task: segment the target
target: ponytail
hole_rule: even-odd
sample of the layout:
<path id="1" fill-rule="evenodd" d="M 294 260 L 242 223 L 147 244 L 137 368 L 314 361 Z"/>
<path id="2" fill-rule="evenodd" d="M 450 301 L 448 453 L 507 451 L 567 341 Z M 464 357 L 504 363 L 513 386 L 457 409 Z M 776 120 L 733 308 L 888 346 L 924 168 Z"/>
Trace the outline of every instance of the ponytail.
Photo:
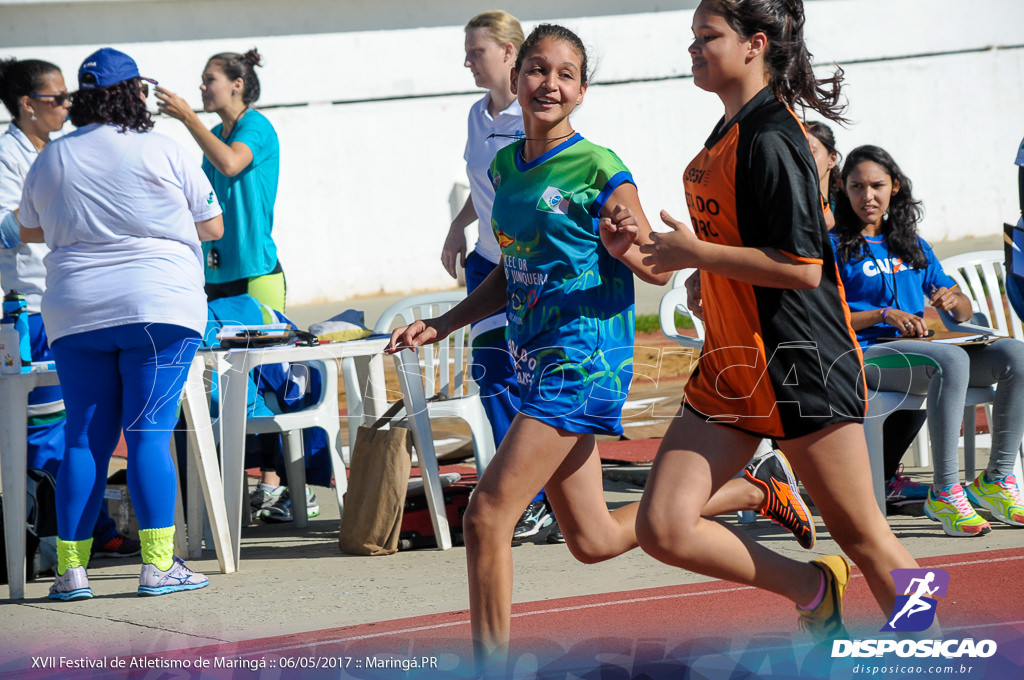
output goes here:
<path id="1" fill-rule="evenodd" d="M 776 97 L 791 108 L 801 107 L 812 109 L 829 120 L 840 123 L 849 122 L 842 116 L 847 104 L 841 100 L 841 85 L 844 73 L 838 65 L 831 77 L 819 80 L 815 77 L 811 64 L 811 56 L 806 47 L 804 39 L 805 16 L 802 0 L 705 0 L 712 11 L 721 15 L 744 41 L 759 32 L 764 33 L 769 41 L 764 63 L 769 73 L 769 85 Z"/>

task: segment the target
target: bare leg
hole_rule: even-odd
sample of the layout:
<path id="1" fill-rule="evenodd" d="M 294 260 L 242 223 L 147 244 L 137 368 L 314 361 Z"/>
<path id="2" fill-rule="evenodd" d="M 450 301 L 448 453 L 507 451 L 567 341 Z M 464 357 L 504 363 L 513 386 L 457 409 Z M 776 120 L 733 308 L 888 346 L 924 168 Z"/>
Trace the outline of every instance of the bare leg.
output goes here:
<path id="1" fill-rule="evenodd" d="M 806 604 L 816 596 L 820 582 L 820 571 L 809 563 L 796 561 L 770 551 L 723 524 L 701 516 L 712 494 L 724 486 L 749 460 L 759 443 L 758 438 L 727 427 L 713 424 L 687 410 L 682 410 L 681 416 L 674 419 L 664 438 L 642 498 L 636 528 L 641 547 L 660 561 L 707 575 L 749 585 L 754 585 L 784 596 L 798 604 Z"/>
<path id="2" fill-rule="evenodd" d="M 636 545 L 633 527 L 635 504 L 610 514 L 604 501 L 601 473 L 593 436 L 565 432 L 520 414 L 515 419 L 474 493 L 464 518 L 472 634 L 477 664 L 481 670 L 504 662 L 509 638 L 513 576 L 511 540 L 514 527 L 526 505 L 540 488 L 545 488 L 551 500 L 570 549 L 581 561 L 594 562 L 620 554 Z"/>
<path id="3" fill-rule="evenodd" d="M 764 503 L 765 499 L 764 491 L 744 477 L 731 479 L 715 492 L 705 505 L 702 511 L 702 515 L 709 517 L 743 510 L 758 511 Z"/>
<path id="4" fill-rule="evenodd" d="M 792 465 L 812 498 L 832 536 L 844 551 L 862 571 L 876 600 L 887 617 L 892 610 L 896 594 L 890 571 L 897 568 L 917 568 L 917 563 L 895 536 L 874 500 L 868 453 L 862 427 L 854 423 L 843 423 L 802 438 L 787 441 L 785 446 Z"/>

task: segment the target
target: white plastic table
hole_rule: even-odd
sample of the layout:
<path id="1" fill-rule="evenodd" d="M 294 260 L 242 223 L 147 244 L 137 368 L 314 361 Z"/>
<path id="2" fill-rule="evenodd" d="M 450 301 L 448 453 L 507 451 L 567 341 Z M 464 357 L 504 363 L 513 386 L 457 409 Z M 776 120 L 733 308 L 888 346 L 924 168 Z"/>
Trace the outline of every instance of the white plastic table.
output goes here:
<path id="1" fill-rule="evenodd" d="M 350 411 L 356 398 L 370 423 L 384 413 L 387 407 L 382 352 L 387 343 L 386 338 L 372 337 L 366 339 L 322 344 L 315 346 L 290 346 L 221 350 L 201 350 L 207 361 L 207 366 L 217 371 L 220 383 L 222 473 L 230 537 L 235 564 L 240 560 L 240 534 L 244 504 L 249 501 L 244 494 L 244 453 L 248 375 L 253 368 L 266 364 L 320 360 L 340 361 L 343 371 L 358 371 L 358 379 L 347 376 L 346 385 L 365 385 L 365 391 L 357 396 L 347 391 Z M 452 548 L 451 536 L 444 505 L 440 479 L 419 364 L 414 352 L 404 351 L 393 355 L 408 416 L 408 422 L 425 484 L 426 496 L 439 549 Z M 292 496 L 295 517 L 305 516 L 305 494 L 299 493 Z M 342 474 L 335 474 L 335 481 L 344 491 L 348 479 Z"/>
<path id="2" fill-rule="evenodd" d="M 35 367 L 31 372 L 6 375 L 0 374 L 0 410 L 3 414 L 0 418 L 0 481 L 2 485 L 4 526 L 6 543 L 6 557 L 10 599 L 23 599 L 26 574 L 25 568 L 27 449 L 27 399 L 30 392 L 37 387 L 59 384 L 56 370 Z"/>
<path id="3" fill-rule="evenodd" d="M 25 580 L 25 539 L 27 448 L 27 396 L 35 387 L 59 384 L 57 371 L 43 367 L 53 363 L 36 364 L 31 372 L 12 375 L 0 375 L 0 457 L 0 479 L 2 483 L 4 524 L 10 600 L 23 599 Z M 195 357 L 182 395 L 188 433 L 190 478 L 201 488 L 210 519 L 217 558 L 222 572 L 228 574 L 236 571 L 234 558 L 228 549 L 227 519 L 221 490 L 222 484 L 216 464 L 216 452 L 203 377 L 203 359 Z M 199 535 L 198 523 L 194 521 L 189 527 L 191 535 Z"/>

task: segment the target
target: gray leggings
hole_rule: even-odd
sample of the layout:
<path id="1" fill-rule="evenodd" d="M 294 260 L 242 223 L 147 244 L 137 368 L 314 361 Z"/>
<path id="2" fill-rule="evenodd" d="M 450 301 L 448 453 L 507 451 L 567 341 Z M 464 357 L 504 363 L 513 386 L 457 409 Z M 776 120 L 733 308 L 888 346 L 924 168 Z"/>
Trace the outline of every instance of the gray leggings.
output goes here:
<path id="1" fill-rule="evenodd" d="M 866 366 L 866 378 L 870 388 L 927 396 L 928 427 L 934 459 L 934 484 L 940 489 L 960 481 L 958 459 L 959 435 L 968 387 L 984 387 L 996 384 L 996 392 L 992 410 L 992 445 L 987 471 L 989 479 L 1000 478 L 1011 473 L 1024 433 L 1024 342 L 1007 338 L 985 345 L 962 346 L 913 340 L 892 341 L 871 346 L 864 351 L 865 360 L 886 357 L 886 367 Z"/>

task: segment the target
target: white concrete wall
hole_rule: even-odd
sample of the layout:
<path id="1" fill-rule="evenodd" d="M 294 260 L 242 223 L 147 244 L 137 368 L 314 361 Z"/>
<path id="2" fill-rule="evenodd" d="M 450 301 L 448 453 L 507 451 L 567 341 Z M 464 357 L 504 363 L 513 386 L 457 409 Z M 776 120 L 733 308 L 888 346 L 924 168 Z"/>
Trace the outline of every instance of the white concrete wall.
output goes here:
<path id="1" fill-rule="evenodd" d="M 0 56 L 47 58 L 62 67 L 72 89 L 79 61 L 95 48 L 110 44 L 135 56 L 142 71 L 199 106 L 198 78 L 209 54 L 258 46 L 265 58 L 260 105 L 281 135 L 282 165 L 275 230 L 293 304 L 371 294 L 451 286 L 438 261 L 449 218 L 448 198 L 454 183 L 462 181 L 466 110 L 479 95 L 462 63 L 463 21 L 492 4 L 457 0 L 442 3 L 405 0 L 314 0 L 283 3 L 270 0 L 123 0 L 119 3 L 0 1 Z M 810 0 L 807 4 L 807 39 L 823 74 L 834 61 L 845 67 L 852 125 L 835 131 L 841 151 L 866 142 L 887 147 L 911 178 L 927 212 L 923 233 L 932 240 L 994 234 L 1017 214 L 1013 157 L 1024 131 L 1024 37 L 1024 3 L 1020 0 Z M 620 0 L 559 0 L 503 3 L 529 27 L 541 21 L 561 21 L 578 31 L 590 48 L 598 73 L 574 124 L 584 135 L 617 151 L 635 173 L 647 213 L 654 219 L 661 207 L 685 218 L 679 175 L 722 113 L 718 99 L 692 85 L 687 53 L 694 0 L 636 0 L 624 11 Z M 175 120 L 159 120 L 156 129 L 181 141 L 199 156 L 198 148 Z"/>

